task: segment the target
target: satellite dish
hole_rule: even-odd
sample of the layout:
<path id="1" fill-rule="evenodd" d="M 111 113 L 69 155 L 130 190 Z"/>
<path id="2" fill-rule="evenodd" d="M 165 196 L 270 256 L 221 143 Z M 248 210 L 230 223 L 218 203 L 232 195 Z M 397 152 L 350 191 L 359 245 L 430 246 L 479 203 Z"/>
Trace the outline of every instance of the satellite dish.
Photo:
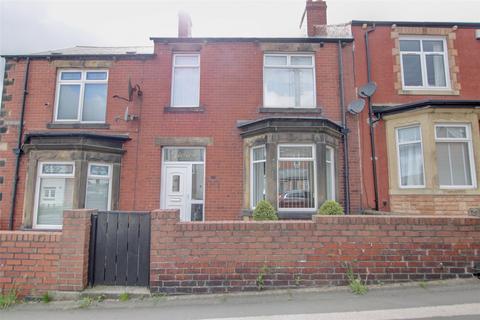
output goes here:
<path id="1" fill-rule="evenodd" d="M 372 81 L 360 87 L 358 91 L 358 95 L 363 98 L 370 97 L 374 94 L 377 88 L 377 84 L 374 82 Z"/>
<path id="2" fill-rule="evenodd" d="M 357 100 L 353 100 L 348 106 L 347 109 L 350 113 L 355 115 L 361 113 L 364 108 L 365 104 L 365 100 L 361 99 L 355 99 Z"/>
<path id="3" fill-rule="evenodd" d="M 131 82 L 131 78 L 129 78 L 128 81 L 128 101 L 131 102 L 133 98 L 134 89 Z"/>

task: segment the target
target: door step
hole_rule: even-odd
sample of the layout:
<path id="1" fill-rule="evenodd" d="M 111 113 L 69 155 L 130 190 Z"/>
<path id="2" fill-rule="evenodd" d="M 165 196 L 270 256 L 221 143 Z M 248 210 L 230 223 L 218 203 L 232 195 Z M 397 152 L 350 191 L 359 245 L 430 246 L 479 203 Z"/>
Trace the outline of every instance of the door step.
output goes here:
<path id="1" fill-rule="evenodd" d="M 97 286 L 86 289 L 80 293 L 80 298 L 87 297 L 96 298 L 101 297 L 104 299 L 119 299 L 121 295 L 128 294 L 128 299 L 139 299 L 147 297 L 150 297 L 150 290 L 146 287 L 122 286 Z"/>

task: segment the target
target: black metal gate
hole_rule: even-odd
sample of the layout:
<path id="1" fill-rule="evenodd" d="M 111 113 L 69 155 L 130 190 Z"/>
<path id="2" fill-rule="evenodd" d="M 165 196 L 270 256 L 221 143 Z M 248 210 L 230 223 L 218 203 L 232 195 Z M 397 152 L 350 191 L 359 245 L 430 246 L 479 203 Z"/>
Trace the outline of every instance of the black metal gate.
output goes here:
<path id="1" fill-rule="evenodd" d="M 89 266 L 89 282 L 90 286 L 99 284 L 108 285 L 148 286 L 149 282 L 150 258 L 150 214 L 145 212 L 129 212 L 110 211 L 106 212 L 100 212 L 92 217 Z"/>

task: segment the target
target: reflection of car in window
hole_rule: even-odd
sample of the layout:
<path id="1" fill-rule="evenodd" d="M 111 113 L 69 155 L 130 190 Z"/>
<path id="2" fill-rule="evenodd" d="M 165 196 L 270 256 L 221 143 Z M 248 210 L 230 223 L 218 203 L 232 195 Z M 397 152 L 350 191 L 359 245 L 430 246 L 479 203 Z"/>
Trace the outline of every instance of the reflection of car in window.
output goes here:
<path id="1" fill-rule="evenodd" d="M 313 197 L 310 191 L 296 190 L 290 190 L 292 191 L 287 191 L 283 193 L 279 197 L 279 204 L 280 208 L 306 208 L 310 207 L 313 202 Z"/>

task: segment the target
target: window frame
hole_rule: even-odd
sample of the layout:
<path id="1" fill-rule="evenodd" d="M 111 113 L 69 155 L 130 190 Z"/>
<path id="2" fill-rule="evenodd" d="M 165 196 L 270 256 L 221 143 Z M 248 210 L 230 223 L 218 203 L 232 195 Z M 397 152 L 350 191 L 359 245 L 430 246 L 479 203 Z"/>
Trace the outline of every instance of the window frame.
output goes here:
<path id="1" fill-rule="evenodd" d="M 85 206 L 86 208 L 87 197 L 88 181 L 90 178 L 108 180 L 109 184 L 108 190 L 107 211 L 111 210 L 112 185 L 113 177 L 113 167 L 112 163 L 94 162 L 90 162 L 88 163 L 85 190 Z M 103 166 L 109 167 L 108 168 L 108 176 L 106 176 L 94 175 L 90 174 L 90 169 L 92 165 Z"/>
<path id="2" fill-rule="evenodd" d="M 34 205 L 32 225 L 32 229 L 44 229 L 61 230 L 64 224 L 58 225 L 38 224 L 38 209 L 40 198 L 40 184 L 42 178 L 63 178 L 67 179 L 70 178 L 75 179 L 75 161 L 42 161 L 38 163 L 37 167 L 35 191 Z M 47 164 L 68 164 L 73 166 L 72 174 L 47 174 L 43 173 L 43 166 Z"/>
<path id="3" fill-rule="evenodd" d="M 404 126 L 396 127 L 395 130 L 397 161 L 398 185 L 400 189 L 422 189 L 426 188 L 425 164 L 424 150 L 423 145 L 423 136 L 421 124 L 417 123 Z M 400 145 L 416 144 L 414 143 L 420 143 L 420 147 L 422 159 L 422 169 L 423 183 L 420 185 L 402 185 L 402 176 L 400 158 Z M 399 140 L 399 130 L 403 129 L 414 128 L 419 127 L 420 136 L 420 140 L 415 141 L 403 142 L 401 143 Z"/>
<path id="4" fill-rule="evenodd" d="M 439 180 L 438 185 L 440 189 L 477 189 L 477 183 L 475 163 L 472 136 L 471 123 L 454 123 L 450 122 L 448 123 L 435 123 L 434 130 L 435 154 L 437 154 L 436 144 L 444 142 L 456 142 L 467 143 L 469 155 L 470 170 L 472 185 L 441 185 Z M 437 138 L 437 127 L 464 127 L 466 132 L 466 138 Z M 438 171 L 438 162 L 436 165 Z"/>
<path id="5" fill-rule="evenodd" d="M 296 211 L 309 212 L 316 212 L 318 206 L 317 185 L 318 184 L 317 173 L 316 144 L 293 144 L 289 143 L 285 144 L 282 143 L 277 145 L 277 156 L 276 179 L 276 186 L 277 190 L 276 194 L 277 202 L 277 210 L 280 212 Z M 314 208 L 280 208 L 278 192 L 279 194 L 279 173 L 278 175 L 280 161 L 313 161 L 313 176 L 314 180 L 312 193 L 314 196 Z M 280 157 L 280 147 L 311 147 L 312 153 L 312 158 L 294 158 Z"/>
<path id="6" fill-rule="evenodd" d="M 174 53 L 172 56 L 171 84 L 171 91 L 170 106 L 173 108 L 199 108 L 200 106 L 201 71 L 201 57 L 200 53 Z M 174 102 L 175 77 L 175 68 L 194 68 L 198 68 L 199 77 L 198 88 L 198 92 L 197 103 L 193 105 L 175 105 Z M 198 57 L 198 64 L 187 65 L 183 65 L 177 66 L 176 63 L 176 56 L 191 57 Z"/>
<path id="7" fill-rule="evenodd" d="M 421 35 L 417 36 L 399 36 L 399 46 L 398 48 L 401 71 L 402 89 L 405 90 L 412 90 L 427 91 L 436 90 L 440 91 L 451 90 L 450 70 L 448 57 L 448 48 L 446 38 L 443 36 L 424 36 Z M 424 52 L 423 47 L 423 40 L 429 41 L 427 40 L 437 41 L 441 40 L 443 43 L 443 47 L 444 69 L 446 86 L 428 86 L 428 79 L 426 61 L 426 55 L 439 55 L 441 52 Z M 403 61 L 403 54 L 411 54 L 420 55 L 420 60 L 423 86 L 409 86 L 405 85 L 405 79 Z M 400 40 L 413 40 L 420 41 L 420 51 L 402 51 L 400 48 Z"/>
<path id="8" fill-rule="evenodd" d="M 316 68 L 315 57 L 315 52 L 309 53 L 273 53 L 265 52 L 263 56 L 263 79 L 262 77 L 263 85 L 263 106 L 266 108 L 282 108 L 289 109 L 287 108 L 306 109 L 315 109 L 317 106 Z M 281 69 L 289 68 L 296 69 L 300 69 L 311 68 L 313 71 L 312 78 L 313 76 L 313 102 L 314 102 L 312 106 L 305 106 L 297 105 L 290 106 L 268 105 L 266 103 L 266 98 L 267 94 L 266 89 L 266 68 Z M 283 56 L 287 58 L 287 65 L 272 65 L 270 66 L 266 64 L 266 60 L 267 56 Z M 291 56 L 300 57 L 312 57 L 312 65 L 291 65 Z"/>
<path id="9" fill-rule="evenodd" d="M 253 172 L 254 164 L 259 163 L 265 163 L 265 175 L 264 179 L 265 199 L 266 199 L 267 193 L 267 189 L 266 168 L 267 159 L 266 154 L 266 145 L 257 145 L 259 146 L 254 146 L 250 148 L 250 206 L 253 211 L 255 208 L 255 206 L 253 202 L 254 200 L 253 188 L 254 180 Z M 265 152 L 265 159 L 261 160 L 254 160 L 253 156 L 255 148 L 256 149 L 261 149 L 259 148 L 264 148 Z"/>
<path id="10" fill-rule="evenodd" d="M 335 148 L 334 148 L 330 146 L 326 146 L 325 163 L 325 168 L 327 168 L 326 164 L 330 162 L 330 168 L 331 168 L 330 172 L 326 172 L 326 175 L 329 175 L 332 183 L 331 188 L 332 186 L 331 195 L 331 199 L 329 199 L 327 195 L 329 191 L 328 190 L 328 183 L 326 186 L 326 190 L 325 199 L 328 200 L 336 200 L 336 192 L 335 165 Z M 327 156 L 328 152 L 326 151 L 329 150 L 332 159 L 328 159 Z M 325 182 L 327 182 L 327 179 L 325 179 Z"/>
<path id="11" fill-rule="evenodd" d="M 100 124 L 106 123 L 107 107 L 108 95 L 109 69 L 59 69 L 57 73 L 56 86 L 55 101 L 54 122 L 59 123 L 82 123 L 89 124 L 102 123 Z M 105 117 L 103 121 L 86 121 L 82 120 L 83 115 L 85 86 L 87 84 L 106 84 L 107 95 L 105 103 Z M 79 98 L 79 102 L 77 108 L 77 119 L 58 119 L 60 89 L 62 85 L 80 85 Z M 106 72 L 106 80 L 87 80 L 86 77 L 88 72 Z M 81 80 L 62 80 L 61 75 L 65 72 L 81 72 Z"/>

